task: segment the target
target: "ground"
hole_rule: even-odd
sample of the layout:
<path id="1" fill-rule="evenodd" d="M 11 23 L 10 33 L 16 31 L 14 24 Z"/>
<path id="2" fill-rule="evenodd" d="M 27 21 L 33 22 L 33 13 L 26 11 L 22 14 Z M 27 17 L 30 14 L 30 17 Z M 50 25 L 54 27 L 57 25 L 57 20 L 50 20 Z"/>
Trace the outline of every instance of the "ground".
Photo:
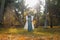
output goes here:
<path id="1" fill-rule="evenodd" d="M 29 31 L 22 29 L 24 28 L 0 28 L 0 40 L 60 40 L 60 28 L 44 28 L 38 27 L 40 28 L 34 28 L 36 29 L 31 32 L 27 32 Z"/>

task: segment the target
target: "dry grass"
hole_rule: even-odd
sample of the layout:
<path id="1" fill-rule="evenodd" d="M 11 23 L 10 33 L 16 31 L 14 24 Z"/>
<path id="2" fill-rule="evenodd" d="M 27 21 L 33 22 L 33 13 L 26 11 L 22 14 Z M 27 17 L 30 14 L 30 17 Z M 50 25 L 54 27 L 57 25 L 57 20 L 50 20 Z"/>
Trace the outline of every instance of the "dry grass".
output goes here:
<path id="1" fill-rule="evenodd" d="M 50 28 L 46 29 L 42 28 L 34 28 L 36 29 L 31 32 L 27 32 L 29 31 L 22 29 L 24 28 L 0 28 L 0 40 L 9 40 L 7 39 L 12 40 L 60 40 L 60 28 Z"/>

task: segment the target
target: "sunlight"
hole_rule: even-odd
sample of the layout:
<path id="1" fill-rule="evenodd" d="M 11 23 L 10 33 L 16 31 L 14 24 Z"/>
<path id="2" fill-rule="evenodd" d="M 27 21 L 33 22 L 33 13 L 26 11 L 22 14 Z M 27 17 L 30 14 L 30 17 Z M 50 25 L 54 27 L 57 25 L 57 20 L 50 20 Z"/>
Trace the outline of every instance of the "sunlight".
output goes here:
<path id="1" fill-rule="evenodd" d="M 43 6 L 45 6 L 45 1 L 47 0 L 40 0 Z"/>
<path id="2" fill-rule="evenodd" d="M 43 13 L 45 9 L 45 4 L 46 6 L 45 1 L 46 0 L 40 0 L 42 4 L 41 6 L 40 4 L 41 10 L 39 11 Z"/>
<path id="3" fill-rule="evenodd" d="M 10 28 L 9 31 L 9 33 L 17 33 L 18 32 L 16 28 Z"/>
<path id="4" fill-rule="evenodd" d="M 35 6 L 37 2 L 38 4 L 38 0 L 25 0 L 25 5 L 28 5 L 28 7 L 34 7 L 34 4 Z"/>
<path id="5" fill-rule="evenodd" d="M 43 5 L 40 5 L 41 8 L 40 11 L 41 12 L 43 13 L 45 9 Z"/>
<path id="6" fill-rule="evenodd" d="M 29 8 L 33 8 L 37 5 L 38 6 L 40 5 L 40 12 L 42 12 L 43 13 L 45 9 L 45 0 L 25 0 L 25 6 L 27 6 L 27 8 L 31 7 Z M 38 5 L 36 4 L 40 4 Z"/>
<path id="7" fill-rule="evenodd" d="M 18 3 L 18 0 L 16 0 L 15 3 Z"/>

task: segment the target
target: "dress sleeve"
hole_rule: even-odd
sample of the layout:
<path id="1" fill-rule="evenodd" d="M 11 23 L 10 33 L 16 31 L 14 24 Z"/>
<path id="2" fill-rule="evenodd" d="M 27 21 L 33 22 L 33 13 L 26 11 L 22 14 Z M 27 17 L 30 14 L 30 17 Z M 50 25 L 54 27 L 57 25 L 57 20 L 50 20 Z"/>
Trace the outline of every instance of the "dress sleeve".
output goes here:
<path id="1" fill-rule="evenodd" d="M 34 16 L 31 16 L 31 20 L 33 21 Z"/>
<path id="2" fill-rule="evenodd" d="M 26 20 L 28 20 L 28 16 L 26 16 Z"/>

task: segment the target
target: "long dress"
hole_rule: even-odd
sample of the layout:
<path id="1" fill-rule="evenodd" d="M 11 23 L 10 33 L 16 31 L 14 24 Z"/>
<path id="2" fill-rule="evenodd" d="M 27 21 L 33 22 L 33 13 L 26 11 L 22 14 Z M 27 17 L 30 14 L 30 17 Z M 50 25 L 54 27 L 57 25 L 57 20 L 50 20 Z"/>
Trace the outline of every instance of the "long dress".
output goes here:
<path id="1" fill-rule="evenodd" d="M 29 30 L 32 29 L 30 30 L 34 30 L 33 18 L 35 16 L 28 17 L 27 15 L 26 17 L 26 22 L 24 28 L 24 29 Z M 30 28 L 31 29 L 29 29 L 29 28 Z"/>
<path id="2" fill-rule="evenodd" d="M 28 31 L 32 31 L 32 23 L 31 16 L 28 16 Z"/>

